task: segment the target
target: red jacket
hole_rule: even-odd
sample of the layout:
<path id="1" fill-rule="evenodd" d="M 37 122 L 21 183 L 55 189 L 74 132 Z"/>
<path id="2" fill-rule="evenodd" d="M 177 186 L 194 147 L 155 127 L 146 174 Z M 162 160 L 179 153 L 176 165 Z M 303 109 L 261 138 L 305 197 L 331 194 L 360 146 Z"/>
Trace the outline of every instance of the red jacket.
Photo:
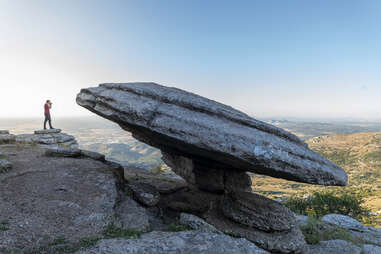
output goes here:
<path id="1" fill-rule="evenodd" d="M 50 114 L 50 107 L 48 103 L 45 103 L 44 108 L 44 113 L 46 114 Z"/>

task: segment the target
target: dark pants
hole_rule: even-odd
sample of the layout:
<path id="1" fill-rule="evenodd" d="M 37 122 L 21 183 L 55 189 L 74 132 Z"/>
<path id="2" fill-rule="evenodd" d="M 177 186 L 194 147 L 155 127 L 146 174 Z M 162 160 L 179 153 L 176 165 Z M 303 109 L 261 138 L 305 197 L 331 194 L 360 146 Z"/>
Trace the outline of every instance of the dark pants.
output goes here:
<path id="1" fill-rule="evenodd" d="M 49 122 L 50 129 L 54 129 L 53 128 L 51 124 L 51 118 L 50 114 L 45 114 L 44 129 L 46 129 L 46 123 Z"/>

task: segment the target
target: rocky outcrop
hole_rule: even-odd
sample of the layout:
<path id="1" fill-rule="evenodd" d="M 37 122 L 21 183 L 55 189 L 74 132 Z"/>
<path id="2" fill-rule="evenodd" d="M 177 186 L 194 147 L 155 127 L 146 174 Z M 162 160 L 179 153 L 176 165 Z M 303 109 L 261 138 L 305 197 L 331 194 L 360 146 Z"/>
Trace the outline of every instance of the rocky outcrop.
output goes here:
<path id="1" fill-rule="evenodd" d="M 241 112 L 230 107 L 188 92 L 151 83 L 127 83 L 125 84 L 103 84 L 95 88 L 82 89 L 77 98 L 77 103 L 95 113 L 117 123 L 126 130 L 132 132 L 133 136 L 139 140 L 158 148 L 170 154 L 179 155 L 190 159 L 195 163 L 209 169 L 224 170 L 247 171 L 297 181 L 315 184 L 332 185 L 345 185 L 347 181 L 346 173 L 342 169 L 316 153 L 308 149 L 306 144 L 293 135 L 279 128 L 254 119 Z"/>
<path id="2" fill-rule="evenodd" d="M 140 239 L 108 239 L 102 240 L 94 247 L 87 250 L 76 252 L 76 254 L 102 254 L 106 253 L 121 254 L 153 254 L 170 254 L 226 254 L 238 253 L 247 254 L 269 254 L 269 253 L 257 247 L 253 244 L 246 240 L 241 238 L 239 239 L 225 235 L 209 233 L 205 233 L 196 231 L 185 231 L 181 232 L 152 232 L 147 234 L 143 234 Z"/>
<path id="3" fill-rule="evenodd" d="M 38 130 L 33 133 L 35 134 L 21 134 L 16 136 L 16 142 L 21 143 L 38 144 L 44 147 L 50 148 L 54 147 L 61 146 L 69 148 L 78 148 L 78 144 L 76 140 L 73 136 L 63 133 L 62 134 L 60 129 L 52 129 L 50 130 Z"/>
<path id="4" fill-rule="evenodd" d="M 56 239 L 61 238 L 70 243 L 75 243 L 89 237 L 97 237 L 102 235 L 106 226 L 114 222 L 116 213 L 115 208 L 119 206 L 118 180 L 113 172 L 106 164 L 90 159 L 58 158 L 44 156 L 44 149 L 38 146 L 5 145 L 0 148 L 13 165 L 13 170 L 6 173 L 0 174 L 0 223 L 6 222 L 7 227 L 0 231 L 0 253 L 59 253 L 51 251 L 45 252 L 36 251 L 45 246 L 50 246 Z M 123 213 L 128 213 L 132 210 L 128 210 Z"/>
<path id="5" fill-rule="evenodd" d="M 347 185 L 347 176 L 344 170 L 309 149 L 306 144 L 292 134 L 273 126 L 254 119 L 230 107 L 188 92 L 151 83 L 129 83 L 125 84 L 103 84 L 95 88 L 82 89 L 77 98 L 77 103 L 95 113 L 117 123 L 137 139 L 161 150 L 164 162 L 176 173 L 187 181 L 189 188 L 162 199 L 158 204 L 170 209 L 199 215 L 222 232 L 245 238 L 255 243 L 262 248 L 277 253 L 301 253 L 306 244 L 303 236 L 297 225 L 294 214 L 279 203 L 251 193 L 251 180 L 246 172 L 250 172 L 307 183 L 326 185 Z"/>

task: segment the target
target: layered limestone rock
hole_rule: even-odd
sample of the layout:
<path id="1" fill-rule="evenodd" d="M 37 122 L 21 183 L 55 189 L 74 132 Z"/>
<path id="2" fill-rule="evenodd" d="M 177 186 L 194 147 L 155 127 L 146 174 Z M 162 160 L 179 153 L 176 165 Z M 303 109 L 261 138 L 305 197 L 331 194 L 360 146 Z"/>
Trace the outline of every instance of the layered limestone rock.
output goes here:
<path id="1" fill-rule="evenodd" d="M 104 84 L 94 88 L 82 89 L 77 98 L 77 103 L 95 113 L 117 123 L 124 129 L 131 132 L 135 138 L 160 149 L 169 154 L 180 155 L 191 160 L 195 163 L 211 170 L 224 170 L 247 171 L 307 183 L 327 185 L 347 185 L 347 176 L 344 170 L 309 149 L 306 144 L 294 135 L 276 127 L 254 119 L 243 113 L 228 106 L 176 88 L 171 88 L 151 83 L 127 83 L 125 84 Z"/>
<path id="2" fill-rule="evenodd" d="M 38 130 L 33 133 L 35 134 L 25 134 L 17 135 L 16 138 L 16 142 L 23 143 L 33 143 L 41 145 L 45 147 L 51 147 L 49 148 L 60 146 L 68 147 L 73 148 L 77 148 L 78 144 L 74 136 L 69 135 L 65 133 L 61 133 L 61 129 L 51 129 L 47 130 Z"/>
<path id="3" fill-rule="evenodd" d="M 275 253 L 303 253 L 306 243 L 302 234 L 297 225 L 294 214 L 288 209 L 276 202 L 255 194 L 251 193 L 251 180 L 246 172 L 250 172 L 307 183 L 326 185 L 347 185 L 347 176 L 344 170 L 309 149 L 306 144 L 290 133 L 276 127 L 254 119 L 230 107 L 188 92 L 151 83 L 129 83 L 125 84 L 104 84 L 94 88 L 82 89 L 77 98 L 77 103 L 95 113 L 117 123 L 125 130 L 131 132 L 136 139 L 160 149 L 163 155 L 163 159 L 174 171 L 188 182 L 191 188 L 174 194 L 170 198 L 163 197 L 160 204 L 164 202 L 173 210 L 198 214 L 219 231 L 248 239 L 262 248 Z"/>

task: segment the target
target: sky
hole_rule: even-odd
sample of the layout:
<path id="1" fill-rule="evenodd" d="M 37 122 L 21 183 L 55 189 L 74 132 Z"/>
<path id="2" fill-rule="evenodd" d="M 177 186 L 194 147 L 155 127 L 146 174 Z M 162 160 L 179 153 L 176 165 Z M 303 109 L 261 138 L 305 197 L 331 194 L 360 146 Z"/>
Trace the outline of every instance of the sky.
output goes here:
<path id="1" fill-rule="evenodd" d="M 381 119 L 381 0 L 324 0 L 316 1 L 294 0 L 127 0 L 0 0 L 0 117 L 43 117 L 43 103 L 48 99 L 53 100 L 52 117 L 71 116 L 85 116 L 93 114 L 75 104 L 76 94 L 83 88 L 96 86 L 100 83 L 146 81 L 181 88 L 232 106 L 255 117 L 346 118 Z"/>

